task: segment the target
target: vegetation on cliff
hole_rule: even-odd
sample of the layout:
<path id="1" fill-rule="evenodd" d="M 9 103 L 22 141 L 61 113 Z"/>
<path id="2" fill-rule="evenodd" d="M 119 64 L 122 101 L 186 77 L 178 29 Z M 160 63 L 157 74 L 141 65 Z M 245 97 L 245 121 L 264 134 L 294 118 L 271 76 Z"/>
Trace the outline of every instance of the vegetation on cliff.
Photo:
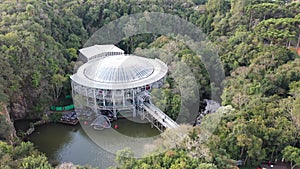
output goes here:
<path id="1" fill-rule="evenodd" d="M 88 37 L 105 24 L 122 16 L 146 11 L 153 12 L 162 12 L 177 15 L 193 23 L 205 32 L 216 47 L 223 63 L 226 75 L 222 97 L 222 105 L 232 105 L 234 110 L 226 114 L 211 138 L 205 145 L 214 156 L 208 161 L 202 161 L 206 168 L 226 168 L 224 164 L 230 164 L 230 160 L 242 160 L 249 165 L 256 165 L 264 160 L 278 160 L 284 157 L 294 165 L 299 165 L 299 159 L 295 156 L 286 157 L 299 151 L 300 107 L 300 61 L 295 49 L 299 47 L 300 39 L 300 2 L 289 0 L 182 0 L 175 1 L 145 0 L 108 1 L 102 0 L 66 0 L 56 1 L 52 0 L 42 1 L 20 0 L 0 0 L 0 102 L 7 105 L 12 117 L 22 118 L 26 112 L 26 117 L 39 117 L 53 103 L 70 92 L 69 75 L 73 73 L 73 67 L 77 57 L 77 50 L 82 47 Z M 176 47 L 176 56 L 180 62 L 184 62 L 191 66 L 199 86 L 200 96 L 208 99 L 211 88 L 206 70 L 194 53 L 184 45 L 160 35 L 146 34 L 125 39 L 118 44 L 128 52 L 132 52 L 137 48 L 149 48 L 156 47 L 172 50 Z M 150 168 L 154 166 L 178 167 L 182 166 L 191 167 L 201 159 L 190 158 L 187 154 L 191 151 L 183 147 L 165 153 L 155 157 L 151 157 L 141 160 L 128 159 L 133 160 L 127 165 L 127 158 L 119 162 L 125 168 Z M 168 85 L 163 92 L 164 99 L 160 104 L 166 104 L 166 112 L 175 117 L 178 113 L 180 101 L 176 83 L 169 77 Z M 9 156 L 2 156 L 6 165 L 15 164 L 19 166 L 32 158 L 43 165 L 48 166 L 42 154 L 26 154 L 21 156 L 21 160 L 13 154 Z M 0 114 L 0 139 L 6 139 L 8 129 L 6 123 L 6 119 Z M 9 153 L 17 147 L 8 148 L 4 145 Z M 13 163 L 15 159 L 19 163 Z"/>
<path id="2" fill-rule="evenodd" d="M 7 110 L 5 105 L 0 104 L 1 109 L 0 110 L 0 140 L 3 140 L 11 144 L 13 144 L 13 143 L 17 137 L 16 135 L 16 131 L 15 130 L 12 122 L 8 111 Z"/>

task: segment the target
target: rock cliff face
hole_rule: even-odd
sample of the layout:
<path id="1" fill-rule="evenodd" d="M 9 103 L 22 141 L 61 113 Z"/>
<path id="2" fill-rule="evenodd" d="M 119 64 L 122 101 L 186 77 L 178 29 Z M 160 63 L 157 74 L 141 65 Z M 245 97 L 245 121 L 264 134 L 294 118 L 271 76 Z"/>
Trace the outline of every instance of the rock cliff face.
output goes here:
<path id="1" fill-rule="evenodd" d="M 16 132 L 12 121 L 11 120 L 9 113 L 6 107 L 6 105 L 2 104 L 0 104 L 1 109 L 0 114 L 0 115 L 4 116 L 4 120 L 3 122 L 1 121 L 2 122 L 4 126 L 0 126 L 3 127 L 7 128 L 6 129 L 6 130 L 2 132 L 7 132 L 3 135 L 7 138 L 5 138 L 8 143 L 13 144 L 13 140 L 17 137 L 16 134 Z"/>
<path id="2" fill-rule="evenodd" d="M 21 96 L 18 97 L 18 98 L 14 100 L 10 107 L 10 110 L 9 111 L 12 116 L 13 119 L 16 120 L 17 120 L 25 118 L 26 115 L 27 105 L 25 98 Z"/>
<path id="3" fill-rule="evenodd" d="M 200 125 L 201 123 L 202 118 L 207 115 L 210 114 L 215 113 L 221 106 L 218 102 L 211 100 L 203 100 L 206 102 L 206 106 L 204 111 L 200 112 L 199 113 L 199 114 L 196 120 L 196 124 L 194 125 Z"/>

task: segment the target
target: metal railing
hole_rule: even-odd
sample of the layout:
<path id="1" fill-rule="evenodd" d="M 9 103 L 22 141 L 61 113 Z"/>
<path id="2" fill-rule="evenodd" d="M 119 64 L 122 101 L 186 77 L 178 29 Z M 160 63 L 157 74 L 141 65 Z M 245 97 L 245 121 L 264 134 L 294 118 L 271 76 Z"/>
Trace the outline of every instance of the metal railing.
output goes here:
<path id="1" fill-rule="evenodd" d="M 168 116 L 162 111 L 154 105 L 150 103 L 144 103 L 142 107 L 150 115 L 165 128 L 176 128 L 180 126 L 172 119 Z M 154 126 L 155 124 L 151 119 L 147 118 Z M 156 127 L 158 127 L 157 125 Z"/>

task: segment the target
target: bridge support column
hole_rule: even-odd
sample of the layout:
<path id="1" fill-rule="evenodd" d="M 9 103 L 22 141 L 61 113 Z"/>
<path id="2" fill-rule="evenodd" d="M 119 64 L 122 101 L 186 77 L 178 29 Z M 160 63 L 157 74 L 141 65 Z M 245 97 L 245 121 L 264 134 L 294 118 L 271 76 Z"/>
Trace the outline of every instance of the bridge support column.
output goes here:
<path id="1" fill-rule="evenodd" d="M 144 120 L 145 118 L 145 111 L 142 107 L 140 111 L 142 111 L 141 116 L 141 120 Z"/>
<path id="2" fill-rule="evenodd" d="M 135 107 L 133 109 L 133 117 L 135 118 L 137 116 L 136 113 L 137 115 L 136 111 L 137 111 Z"/>
<path id="3" fill-rule="evenodd" d="M 117 118 L 117 113 L 116 109 L 113 109 L 113 116 L 116 121 Z"/>

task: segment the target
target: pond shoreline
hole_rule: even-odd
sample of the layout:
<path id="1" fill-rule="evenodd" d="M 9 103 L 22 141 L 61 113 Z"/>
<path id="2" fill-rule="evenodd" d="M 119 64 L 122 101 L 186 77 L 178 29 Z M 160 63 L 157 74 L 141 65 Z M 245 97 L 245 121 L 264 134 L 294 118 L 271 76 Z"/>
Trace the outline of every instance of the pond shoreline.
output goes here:
<path id="1" fill-rule="evenodd" d="M 115 165 L 115 153 L 109 152 L 104 149 L 93 141 L 88 135 L 81 125 L 70 125 L 58 123 L 50 122 L 45 123 L 44 121 L 37 123 L 42 119 L 36 119 L 35 121 L 21 120 L 15 121 L 16 129 L 21 129 L 20 124 L 21 122 L 25 129 L 28 129 L 30 121 L 32 124 L 36 123 L 34 131 L 29 135 L 25 137 L 26 141 L 31 141 L 34 145 L 40 152 L 45 153 L 52 165 L 60 164 L 66 162 L 71 162 L 76 165 L 89 165 L 93 167 L 106 168 Z M 160 134 L 155 128 L 151 128 L 150 124 L 146 123 L 142 123 L 134 122 L 133 119 L 121 119 L 113 122 L 121 127 L 117 129 L 120 134 L 126 135 L 130 137 L 136 138 L 140 137 L 145 138 Z M 100 139 L 105 135 L 101 135 L 110 132 L 109 130 L 115 130 L 116 129 L 111 129 L 107 130 L 101 131 L 94 131 Z M 121 144 L 125 144 L 124 147 L 128 146 L 125 143 L 119 142 Z M 111 146 L 112 144 L 110 141 L 107 146 Z"/>

